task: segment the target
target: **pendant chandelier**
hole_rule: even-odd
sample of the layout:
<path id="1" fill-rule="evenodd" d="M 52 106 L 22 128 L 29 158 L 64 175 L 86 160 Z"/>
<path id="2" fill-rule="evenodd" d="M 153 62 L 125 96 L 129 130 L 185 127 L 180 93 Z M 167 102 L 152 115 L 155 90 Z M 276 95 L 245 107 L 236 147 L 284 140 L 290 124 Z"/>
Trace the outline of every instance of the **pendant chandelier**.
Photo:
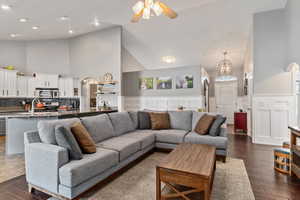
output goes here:
<path id="1" fill-rule="evenodd" d="M 232 62 L 228 59 L 226 58 L 228 54 L 228 53 L 226 50 L 224 53 L 224 59 L 220 61 L 217 65 L 217 75 L 222 77 L 231 76 L 232 76 L 232 66 L 233 68 Z"/>

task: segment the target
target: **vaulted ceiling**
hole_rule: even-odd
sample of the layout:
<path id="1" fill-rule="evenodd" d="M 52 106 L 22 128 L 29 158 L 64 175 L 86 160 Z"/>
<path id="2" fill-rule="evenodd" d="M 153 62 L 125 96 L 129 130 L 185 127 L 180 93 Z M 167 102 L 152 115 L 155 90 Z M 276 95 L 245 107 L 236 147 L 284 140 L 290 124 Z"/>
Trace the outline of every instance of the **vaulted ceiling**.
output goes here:
<path id="1" fill-rule="evenodd" d="M 163 16 L 157 17 L 153 17 L 149 20 L 142 20 L 138 23 L 134 24 L 130 22 L 132 14 L 131 7 L 139 0 L 53 0 L 49 1 L 33 0 L 0 0 L 0 3 L 7 3 L 13 6 L 11 11 L 0 11 L 0 39 L 6 40 L 11 39 L 9 35 L 16 32 L 22 36 L 14 39 L 23 40 L 64 38 L 71 37 L 68 33 L 70 27 L 75 31 L 75 35 L 81 34 L 116 25 L 121 25 L 123 28 L 123 47 L 130 56 L 125 57 L 135 61 L 126 63 L 138 63 L 145 69 L 194 65 L 201 65 L 208 68 L 213 68 L 222 57 L 222 53 L 225 49 L 229 51 L 229 58 L 232 60 L 235 67 L 240 67 L 243 62 L 249 37 L 251 32 L 252 18 L 254 13 L 275 9 L 284 8 L 287 0 L 167 0 L 161 0 L 179 13 L 178 19 L 171 20 Z M 161 58 L 164 56 L 175 56 L 177 60 L 172 64 L 163 63 Z M 90 24 L 96 16 L 103 25 L 99 27 L 95 27 Z M 58 18 L 65 15 L 69 16 L 72 20 L 68 22 L 60 22 Z M 18 19 L 24 17 L 30 20 L 26 23 L 19 23 Z M 36 31 L 31 29 L 32 26 L 40 26 L 40 30 Z"/>

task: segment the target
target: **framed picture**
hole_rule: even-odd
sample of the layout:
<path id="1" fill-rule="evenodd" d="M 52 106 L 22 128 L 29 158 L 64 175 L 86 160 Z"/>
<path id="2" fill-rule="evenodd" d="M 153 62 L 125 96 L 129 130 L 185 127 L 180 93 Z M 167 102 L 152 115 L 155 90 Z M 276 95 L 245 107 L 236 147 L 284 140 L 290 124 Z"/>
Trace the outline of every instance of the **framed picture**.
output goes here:
<path id="1" fill-rule="evenodd" d="M 157 89 L 172 89 L 172 78 L 170 77 L 157 77 L 156 79 Z"/>
<path id="2" fill-rule="evenodd" d="M 150 90 L 154 88 L 153 84 L 154 78 L 152 77 L 147 77 L 143 78 L 140 78 L 139 83 L 139 88 L 142 90 Z"/>
<path id="3" fill-rule="evenodd" d="M 194 79 L 192 75 L 178 75 L 180 76 L 176 76 L 176 89 L 186 89 L 193 88 L 194 86 Z"/>

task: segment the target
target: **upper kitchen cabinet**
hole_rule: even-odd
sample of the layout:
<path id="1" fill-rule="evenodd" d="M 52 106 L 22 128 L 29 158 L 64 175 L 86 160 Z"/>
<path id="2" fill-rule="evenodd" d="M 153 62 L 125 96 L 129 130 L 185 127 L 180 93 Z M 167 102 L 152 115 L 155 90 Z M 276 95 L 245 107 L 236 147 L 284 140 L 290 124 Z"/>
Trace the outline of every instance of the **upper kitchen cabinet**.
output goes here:
<path id="1" fill-rule="evenodd" d="M 3 97 L 16 97 L 17 95 L 17 71 L 11 70 L 0 70 L 0 96 Z"/>
<path id="2" fill-rule="evenodd" d="M 78 97 L 79 95 L 79 90 L 77 81 L 79 81 L 80 80 L 75 78 L 69 77 L 59 78 L 59 87 L 60 97 L 65 98 L 69 98 Z"/>
<path id="3" fill-rule="evenodd" d="M 17 76 L 17 97 L 27 97 L 28 95 L 29 88 L 28 87 L 28 82 L 31 77 L 25 76 Z"/>
<path id="4" fill-rule="evenodd" d="M 46 74 L 40 73 L 36 73 L 34 74 L 36 81 L 36 88 L 56 88 L 60 87 L 58 85 L 58 81 L 59 75 L 57 74 Z"/>

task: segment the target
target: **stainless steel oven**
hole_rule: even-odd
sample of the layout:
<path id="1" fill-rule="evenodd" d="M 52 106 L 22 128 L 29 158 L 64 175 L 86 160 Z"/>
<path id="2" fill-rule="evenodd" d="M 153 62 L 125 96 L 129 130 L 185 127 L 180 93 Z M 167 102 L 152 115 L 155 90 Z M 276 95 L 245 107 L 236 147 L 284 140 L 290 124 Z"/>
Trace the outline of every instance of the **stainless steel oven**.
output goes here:
<path id="1" fill-rule="evenodd" d="M 59 98 L 59 89 L 57 88 L 36 88 L 35 95 L 40 98 L 51 99 Z"/>

